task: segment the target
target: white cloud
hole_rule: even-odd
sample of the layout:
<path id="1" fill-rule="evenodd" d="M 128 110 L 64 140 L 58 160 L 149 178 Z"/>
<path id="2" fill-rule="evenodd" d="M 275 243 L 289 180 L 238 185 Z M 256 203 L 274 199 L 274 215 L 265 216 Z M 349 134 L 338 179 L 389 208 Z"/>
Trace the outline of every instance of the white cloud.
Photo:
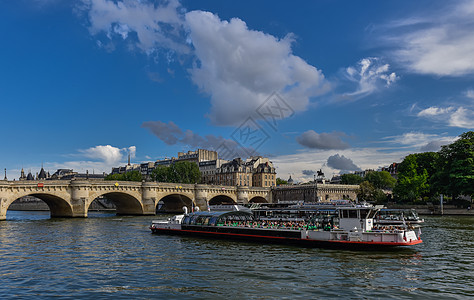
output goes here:
<path id="1" fill-rule="evenodd" d="M 425 13 L 426 17 L 422 19 L 416 19 L 410 18 L 410 22 L 402 22 L 392 23 L 392 27 L 393 33 L 384 33 L 384 38 L 397 48 L 393 54 L 395 59 L 404 65 L 413 72 L 423 74 L 432 74 L 440 76 L 460 76 L 474 73 L 474 1 L 449 2 L 447 1 L 444 8 L 440 11 L 436 13 Z M 455 6 L 451 6 L 454 2 Z"/>
<path id="2" fill-rule="evenodd" d="M 83 173 L 87 171 L 92 174 L 110 173 L 112 168 L 127 164 L 127 157 L 129 153 L 132 160 L 136 155 L 136 146 L 131 146 L 127 148 L 119 148 L 108 145 L 99 145 L 85 149 L 80 149 L 77 153 L 66 155 L 69 157 L 77 158 L 77 160 L 73 160 L 61 162 L 46 162 L 43 164 L 46 171 L 52 174 L 58 169 L 72 169 L 76 172 Z M 41 165 L 31 165 L 22 167 L 27 174 L 31 169 L 33 175 L 40 171 Z M 19 178 L 21 170 L 10 170 L 8 177 L 11 181 L 14 178 Z"/>
<path id="3" fill-rule="evenodd" d="M 472 89 L 470 89 L 466 91 L 465 94 L 466 97 L 472 99 L 474 99 L 474 90 Z"/>
<path id="4" fill-rule="evenodd" d="M 175 0 L 171 0 L 161 5 L 156 5 L 142 1 L 136 1 L 126 0 L 122 1 L 98 0 L 83 0 L 85 6 L 80 8 L 87 11 L 90 23 L 89 30 L 92 35 L 97 35 L 100 33 L 105 33 L 109 40 L 113 40 L 116 35 L 125 40 L 128 39 L 142 51 L 148 54 L 154 53 L 159 49 L 171 50 L 180 53 L 189 53 L 190 49 L 183 41 L 183 25 L 182 14 L 178 11 L 181 7 L 179 1 Z M 106 42 L 104 47 L 109 47 Z M 100 45 L 105 44 L 101 41 Z"/>
<path id="5" fill-rule="evenodd" d="M 193 82 L 206 94 L 211 97 L 211 110 L 208 116 L 215 125 L 237 125 L 251 116 L 259 118 L 255 110 L 274 92 L 278 92 L 294 111 L 305 111 L 311 98 L 321 95 L 331 88 L 321 71 L 305 62 L 302 58 L 293 55 L 291 47 L 294 39 L 291 34 L 281 39 L 260 31 L 250 30 L 244 21 L 234 18 L 229 21 L 220 20 L 218 16 L 210 12 L 194 11 L 186 13 L 177 0 L 173 0 L 160 5 L 156 5 L 147 1 L 139 1 L 83 0 L 86 6 L 78 9 L 87 13 L 90 24 L 89 29 L 91 34 L 100 38 L 100 34 L 105 34 L 106 38 L 99 41 L 98 45 L 109 51 L 115 50 L 116 38 L 127 41 L 129 46 L 136 47 L 149 55 L 161 50 L 167 52 L 166 59 L 170 60 L 170 53 L 192 56 L 195 60 L 189 71 Z"/>
<path id="6" fill-rule="evenodd" d="M 453 107 L 444 108 L 434 107 L 430 107 L 421 111 L 416 115 L 419 117 L 426 117 L 437 116 L 445 114 L 453 110 Z"/>
<path id="7" fill-rule="evenodd" d="M 244 21 L 234 18 L 229 21 L 220 20 L 218 16 L 209 12 L 199 11 L 193 11 L 186 14 L 186 22 L 190 32 L 190 36 L 198 61 L 190 71 L 193 82 L 199 86 L 205 93 L 211 96 L 212 109 L 209 116 L 215 124 L 224 125 L 235 125 L 251 116 L 255 116 L 256 109 L 274 92 L 279 92 L 295 112 L 307 109 L 309 98 L 320 95 L 328 90 L 329 86 L 321 71 L 307 63 L 302 59 L 292 54 L 291 46 L 294 39 L 291 34 L 282 39 L 264 33 L 260 31 L 250 30 Z"/>
<path id="8" fill-rule="evenodd" d="M 105 165 L 116 166 L 120 163 L 123 158 L 127 156 L 128 153 L 130 153 L 131 158 L 134 158 L 136 153 L 136 147 L 132 146 L 128 148 L 122 148 L 122 149 L 108 145 L 102 145 L 97 146 L 82 150 L 79 150 L 85 157 L 96 160 L 102 161 Z"/>
<path id="9" fill-rule="evenodd" d="M 470 129 L 474 128 L 474 111 L 461 107 L 459 107 L 456 111 L 451 114 L 449 120 L 449 126 L 463 128 Z"/>
<path id="10" fill-rule="evenodd" d="M 455 108 L 450 106 L 446 108 L 434 107 L 430 107 L 419 112 L 417 116 L 431 119 L 433 121 L 443 122 L 452 127 L 456 127 L 470 129 L 474 128 L 474 111 L 468 108 L 462 107 Z"/>
<path id="11" fill-rule="evenodd" d="M 357 83 L 357 87 L 355 91 L 344 94 L 346 96 L 360 98 L 368 95 L 378 90 L 383 83 L 387 88 L 399 78 L 394 72 L 389 73 L 389 64 L 382 64 L 378 58 L 372 57 L 368 58 L 365 58 L 359 61 L 357 67 L 348 67 L 345 71 L 346 78 L 351 81 Z"/>
<path id="12" fill-rule="evenodd" d="M 456 137 L 437 135 L 439 134 L 427 134 L 419 132 L 409 132 L 401 135 L 386 137 L 383 139 L 386 143 L 404 146 L 400 149 L 406 149 L 406 151 L 410 151 L 411 153 L 416 152 L 437 151 L 441 145 L 445 145 L 453 142 L 456 138 Z"/>
<path id="13" fill-rule="evenodd" d="M 387 142 L 397 144 L 413 147 L 420 147 L 424 145 L 434 138 L 439 136 L 435 134 L 427 134 L 419 132 L 409 132 L 401 135 L 394 136 L 390 136 L 383 139 L 387 141 Z"/>

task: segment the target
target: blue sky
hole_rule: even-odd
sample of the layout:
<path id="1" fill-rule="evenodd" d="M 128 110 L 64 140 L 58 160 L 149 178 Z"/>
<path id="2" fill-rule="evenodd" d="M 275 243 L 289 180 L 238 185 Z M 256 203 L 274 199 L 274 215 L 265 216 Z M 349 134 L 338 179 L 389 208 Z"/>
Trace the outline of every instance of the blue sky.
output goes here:
<path id="1" fill-rule="evenodd" d="M 374 169 L 400 161 L 409 153 L 437 150 L 474 126 L 474 1 L 304 1 L 293 3 L 278 1 L 178 1 L 41 0 L 0 2 L 1 45 L 0 50 L 0 97 L 2 105 L 0 167 L 7 168 L 9 180 L 19 176 L 20 170 L 38 172 L 41 164 L 52 173 L 59 168 L 70 168 L 82 172 L 109 172 L 111 167 L 126 164 L 128 152 L 135 163 L 175 156 L 177 152 L 200 148 L 217 149 L 229 156 L 268 155 L 275 164 L 279 177 L 286 178 L 290 175 L 300 181 L 311 179 L 315 170 L 323 169 L 328 178 L 335 174 L 370 168 Z"/>

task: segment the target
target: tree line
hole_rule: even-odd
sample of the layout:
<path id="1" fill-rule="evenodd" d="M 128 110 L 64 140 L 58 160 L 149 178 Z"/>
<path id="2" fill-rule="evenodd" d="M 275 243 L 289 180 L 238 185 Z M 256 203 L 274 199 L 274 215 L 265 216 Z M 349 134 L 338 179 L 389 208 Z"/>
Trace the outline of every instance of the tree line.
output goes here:
<path id="1" fill-rule="evenodd" d="M 190 184 L 199 183 L 201 178 L 201 174 L 198 167 L 196 163 L 183 161 L 173 163 L 169 166 L 158 166 L 154 168 L 151 174 L 149 180 L 160 182 L 177 183 Z M 105 177 L 105 180 L 126 181 L 141 181 L 144 179 L 139 171 L 132 171 L 121 174 L 110 174 Z"/>

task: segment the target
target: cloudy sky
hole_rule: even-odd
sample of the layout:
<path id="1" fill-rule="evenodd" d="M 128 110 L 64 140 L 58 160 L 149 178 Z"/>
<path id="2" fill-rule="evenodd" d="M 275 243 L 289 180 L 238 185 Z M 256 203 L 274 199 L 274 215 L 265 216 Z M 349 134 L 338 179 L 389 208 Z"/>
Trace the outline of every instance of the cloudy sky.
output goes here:
<path id="1" fill-rule="evenodd" d="M 129 153 L 135 163 L 175 156 L 177 152 L 203 148 L 219 150 L 223 157 L 259 155 L 269 156 L 275 164 L 279 176 L 286 179 L 290 175 L 300 181 L 311 179 L 316 170 L 322 169 L 329 178 L 336 174 L 384 166 L 400 161 L 409 153 L 439 150 L 440 146 L 452 142 L 460 133 L 474 129 L 474 1 L 303 1 L 295 3 L 280 1 L 242 1 L 50 0 L 0 1 L 0 24 L 1 28 L 0 67 L 1 132 L 0 167 L 7 169 L 9 179 L 19 176 L 20 170 L 38 172 L 42 164 L 52 173 L 59 168 L 70 168 L 82 172 L 110 172 L 111 167 L 125 164 Z"/>

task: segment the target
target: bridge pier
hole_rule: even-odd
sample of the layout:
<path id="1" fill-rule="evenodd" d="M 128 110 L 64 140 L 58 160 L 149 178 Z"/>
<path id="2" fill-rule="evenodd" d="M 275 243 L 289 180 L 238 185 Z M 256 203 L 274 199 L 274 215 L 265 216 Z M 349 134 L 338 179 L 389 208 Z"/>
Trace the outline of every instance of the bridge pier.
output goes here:
<path id="1" fill-rule="evenodd" d="M 247 186 L 238 186 L 237 189 L 237 202 L 247 204 L 249 201 L 249 195 L 248 197 L 249 191 L 249 187 Z"/>
<path id="2" fill-rule="evenodd" d="M 0 221 L 2 220 L 6 220 L 6 212 L 8 208 L 7 203 L 7 199 L 5 198 L 0 198 Z"/>
<path id="3" fill-rule="evenodd" d="M 146 182 L 142 182 L 142 196 L 143 214 L 146 215 L 155 215 L 156 213 L 156 190 L 155 192 L 156 184 L 154 183 Z"/>
<path id="4" fill-rule="evenodd" d="M 205 185 L 199 184 L 195 184 L 195 194 L 194 201 L 195 205 L 199 207 L 200 210 L 207 210 L 208 208 L 208 201 L 211 199 L 208 199 L 208 191 L 207 193 L 208 187 Z"/>
<path id="5" fill-rule="evenodd" d="M 70 185 L 71 187 L 72 217 L 87 217 L 89 204 L 89 201 L 93 201 L 95 199 L 89 200 L 89 191 L 91 188 L 91 184 L 87 181 L 81 181 L 73 180 Z M 53 214 L 50 215 L 54 218 Z"/>

